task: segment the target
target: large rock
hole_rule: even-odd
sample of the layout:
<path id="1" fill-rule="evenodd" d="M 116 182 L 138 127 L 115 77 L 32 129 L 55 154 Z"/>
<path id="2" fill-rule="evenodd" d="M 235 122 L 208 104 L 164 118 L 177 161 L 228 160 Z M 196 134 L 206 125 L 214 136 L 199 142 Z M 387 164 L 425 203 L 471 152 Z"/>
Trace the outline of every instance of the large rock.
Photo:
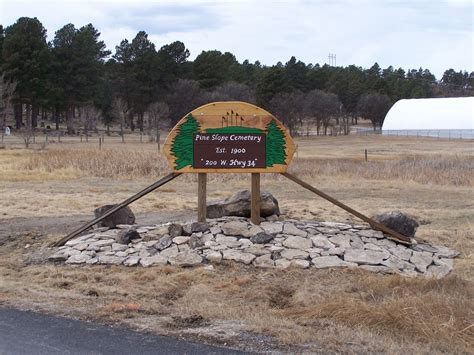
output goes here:
<path id="1" fill-rule="evenodd" d="M 127 206 L 125 206 L 104 219 L 96 225 L 100 226 L 98 227 L 103 227 L 116 228 L 117 225 L 131 225 L 135 223 L 135 216 L 131 209 Z M 97 218 L 105 214 L 107 211 L 116 206 L 117 205 L 104 205 L 94 210 L 95 217 Z"/>
<path id="2" fill-rule="evenodd" d="M 322 257 L 317 257 L 312 259 L 312 262 L 316 268 L 320 269 L 324 268 L 341 267 L 357 266 L 357 264 L 341 260 L 339 257 L 335 256 L 320 256 Z"/>
<path id="3" fill-rule="evenodd" d="M 223 216 L 231 216 L 250 217 L 251 205 L 251 194 L 249 190 L 242 190 L 230 197 L 223 200 L 210 202 L 207 205 L 207 218 L 219 218 Z M 261 217 L 267 217 L 275 214 L 279 216 L 280 212 L 278 202 L 272 194 L 268 192 L 261 192 L 261 200 L 260 213 Z"/>
<path id="4" fill-rule="evenodd" d="M 117 243 L 122 244 L 128 245 L 131 241 L 135 239 L 139 239 L 141 237 L 139 233 L 136 230 L 132 229 L 128 229 L 126 230 L 121 230 L 115 238 Z"/>
<path id="5" fill-rule="evenodd" d="M 372 217 L 374 220 L 403 235 L 414 238 L 416 230 L 419 225 L 417 221 L 399 211 L 394 211 L 378 214 Z"/>

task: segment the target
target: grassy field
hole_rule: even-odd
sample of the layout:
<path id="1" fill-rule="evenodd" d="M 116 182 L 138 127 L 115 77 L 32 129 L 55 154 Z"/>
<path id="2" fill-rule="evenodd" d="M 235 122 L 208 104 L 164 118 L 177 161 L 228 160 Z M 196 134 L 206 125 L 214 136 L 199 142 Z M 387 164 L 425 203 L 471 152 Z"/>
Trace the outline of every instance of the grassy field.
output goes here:
<path id="1" fill-rule="evenodd" d="M 62 221 L 65 216 L 79 215 L 87 220 L 96 206 L 123 200 L 168 172 L 168 165 L 155 144 L 135 142 L 122 144 L 118 138 L 107 138 L 101 149 L 93 142 L 85 143 L 64 139 L 62 143 L 36 144 L 33 149 L 0 149 L 0 232 L 3 238 L 0 248 L 0 303 L 75 317 L 128 324 L 133 327 L 163 334 L 182 335 L 253 349 L 278 349 L 291 351 L 420 353 L 471 352 L 474 344 L 474 267 L 473 263 L 474 179 L 474 159 L 473 142 L 422 138 L 373 136 L 324 137 L 296 139 L 298 149 L 290 169 L 292 173 L 367 215 L 397 209 L 413 215 L 421 224 L 416 236 L 459 250 L 462 254 L 455 262 L 455 272 L 440 281 L 384 276 L 353 270 L 260 270 L 231 264 L 218 266 L 212 272 L 202 269 L 95 267 L 72 267 L 41 262 L 47 245 L 78 225 L 65 225 L 62 233 L 41 221 Z M 272 192 L 279 201 L 282 212 L 289 218 L 359 222 L 355 218 L 278 175 L 269 175 L 262 178 L 262 189 Z M 167 219 L 186 213 L 192 218 L 196 210 L 196 177 L 187 174 L 131 205 L 137 214 L 152 213 Z M 251 185 L 248 175 L 220 174 L 210 176 L 208 200 L 219 199 Z M 24 216 L 25 232 L 17 230 Z M 365 148 L 368 152 L 368 162 L 364 158 Z"/>

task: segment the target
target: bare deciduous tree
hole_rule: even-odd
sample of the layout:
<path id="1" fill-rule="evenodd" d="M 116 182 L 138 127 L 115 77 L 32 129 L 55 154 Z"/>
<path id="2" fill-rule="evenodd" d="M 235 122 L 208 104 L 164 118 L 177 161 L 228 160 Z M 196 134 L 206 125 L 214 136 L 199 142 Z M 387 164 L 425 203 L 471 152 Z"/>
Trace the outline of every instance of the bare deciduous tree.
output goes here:
<path id="1" fill-rule="evenodd" d="M 86 134 L 91 131 L 95 131 L 97 128 L 97 124 L 99 121 L 101 116 L 101 112 L 92 104 L 88 104 L 81 107 L 80 107 L 79 111 L 80 113 L 79 118 L 80 122 L 83 127 Z"/>
<path id="2" fill-rule="evenodd" d="M 316 123 L 316 131 L 317 135 L 323 134 L 326 135 L 332 119 L 339 115 L 341 104 L 336 94 L 329 94 L 319 90 L 314 90 L 305 95 L 305 99 L 304 108 L 305 116 Z"/>
<path id="3" fill-rule="evenodd" d="M 297 92 L 287 93 L 279 93 L 274 96 L 270 102 L 270 109 L 273 114 L 289 129 L 291 135 L 298 135 L 298 129 L 301 125 L 303 121 L 304 113 L 303 106 L 304 108 L 305 95 L 298 91 Z"/>
<path id="4" fill-rule="evenodd" d="M 160 150 L 160 123 L 169 118 L 169 108 L 167 104 L 163 102 L 155 102 L 150 104 L 148 108 L 149 119 L 149 123 L 148 127 L 150 136 L 151 138 L 153 129 L 155 132 L 156 141 L 158 145 L 158 150 Z"/>
<path id="5" fill-rule="evenodd" d="M 126 101 L 119 97 L 117 97 L 113 100 L 112 105 L 114 110 L 119 117 L 120 119 L 120 134 L 123 138 L 124 134 L 125 118 L 126 118 L 128 111 L 129 113 L 130 108 Z"/>

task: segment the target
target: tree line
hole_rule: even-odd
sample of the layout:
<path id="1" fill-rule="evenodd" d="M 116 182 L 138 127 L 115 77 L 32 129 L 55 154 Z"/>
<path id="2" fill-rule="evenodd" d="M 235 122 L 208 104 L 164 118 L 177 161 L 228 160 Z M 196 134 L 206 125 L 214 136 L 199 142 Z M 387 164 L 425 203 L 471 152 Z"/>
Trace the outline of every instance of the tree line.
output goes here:
<path id="1" fill-rule="evenodd" d="M 268 66 L 246 60 L 240 63 L 232 53 L 215 50 L 203 51 L 193 61 L 189 60 L 190 53 L 183 42 L 176 41 L 157 48 L 145 31 L 139 31 L 133 39 L 123 39 L 112 54 L 100 37 L 100 32 L 91 24 L 78 28 L 71 24 L 67 24 L 55 32 L 54 38 L 48 43 L 46 30 L 37 18 L 22 17 L 6 28 L 0 25 L 0 126 L 5 124 L 9 105 L 13 108 L 14 122 L 17 129 L 38 127 L 38 121 L 52 122 L 56 129 L 64 122 L 69 135 L 78 130 L 94 130 L 100 121 L 108 128 L 113 125 L 125 129 L 156 132 L 159 139 L 159 126 L 165 122 L 174 123 L 194 108 L 211 101 L 238 100 L 254 103 L 270 111 L 280 118 L 293 134 L 300 134 L 315 128 L 318 135 L 331 132 L 348 133 L 350 125 L 356 123 L 360 117 L 370 120 L 374 127 L 380 126 L 387 111 L 398 99 L 461 96 L 472 96 L 474 92 L 474 73 L 447 69 L 439 81 L 428 69 L 381 68 L 377 63 L 367 69 L 352 65 L 344 67 L 305 63 L 292 57 L 286 62 Z"/>

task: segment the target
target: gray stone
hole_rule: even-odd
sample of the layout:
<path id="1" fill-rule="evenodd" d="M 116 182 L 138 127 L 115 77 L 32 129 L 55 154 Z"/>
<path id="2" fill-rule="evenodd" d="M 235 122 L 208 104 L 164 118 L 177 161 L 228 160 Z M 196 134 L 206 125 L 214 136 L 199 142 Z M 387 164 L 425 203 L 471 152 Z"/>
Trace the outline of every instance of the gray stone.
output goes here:
<path id="1" fill-rule="evenodd" d="M 275 260 L 275 267 L 279 269 L 286 269 L 290 266 L 291 262 L 290 260 L 284 259 L 277 259 L 279 260 Z"/>
<path id="2" fill-rule="evenodd" d="M 280 252 L 281 256 L 285 258 L 290 260 L 295 259 L 306 259 L 309 255 L 309 253 L 300 249 L 285 249 Z"/>
<path id="3" fill-rule="evenodd" d="M 180 244 L 182 245 L 178 245 L 178 249 L 180 253 L 182 252 L 191 250 L 188 244 Z"/>
<path id="4" fill-rule="evenodd" d="M 135 239 L 139 239 L 141 237 L 138 231 L 137 231 L 133 229 L 130 229 L 126 230 L 120 230 L 120 232 L 116 235 L 115 239 L 117 243 L 128 245 L 131 241 Z"/>
<path id="5" fill-rule="evenodd" d="M 311 248 L 313 244 L 311 240 L 310 239 L 297 236 L 290 236 L 281 244 L 286 247 L 288 248 L 305 250 L 306 249 Z"/>
<path id="6" fill-rule="evenodd" d="M 98 262 L 98 258 L 96 257 L 94 257 L 86 261 L 86 264 L 89 265 L 97 264 Z"/>
<path id="7" fill-rule="evenodd" d="M 423 252 L 413 251 L 413 253 L 410 259 L 410 262 L 415 265 L 416 269 L 422 273 L 426 272 L 428 266 L 432 264 L 433 260 L 433 254 L 429 252 Z"/>
<path id="8" fill-rule="evenodd" d="M 184 232 L 183 231 L 183 226 L 179 224 L 175 223 L 168 225 L 168 233 L 171 237 L 175 238 L 174 237 L 182 236 Z"/>
<path id="9" fill-rule="evenodd" d="M 222 231 L 220 227 L 221 226 L 214 226 L 210 228 L 210 233 L 214 235 L 220 234 Z"/>
<path id="10" fill-rule="evenodd" d="M 195 234 L 193 234 L 189 239 L 188 243 L 190 248 L 193 249 L 203 248 L 205 245 L 205 240 L 203 237 L 199 237 Z"/>
<path id="11" fill-rule="evenodd" d="M 275 267 L 275 263 L 272 259 L 270 254 L 265 254 L 267 255 L 262 255 L 257 257 L 253 262 L 254 266 L 264 268 L 271 268 Z"/>
<path id="12" fill-rule="evenodd" d="M 375 265 L 380 264 L 386 259 L 390 256 L 390 253 L 384 250 L 382 251 L 365 250 L 357 249 L 349 249 L 345 251 L 344 258 L 345 261 L 352 262 L 359 264 L 368 264 Z"/>
<path id="13" fill-rule="evenodd" d="M 181 252 L 176 255 L 169 258 L 168 260 L 171 265 L 175 265 L 184 267 L 189 266 L 194 266 L 199 264 L 202 262 L 203 258 L 198 254 L 194 251 L 190 251 Z"/>
<path id="14" fill-rule="evenodd" d="M 169 258 L 170 257 L 176 256 L 179 252 L 178 246 L 174 245 L 170 247 L 161 251 L 160 254 L 161 256 Z"/>
<path id="15" fill-rule="evenodd" d="M 364 249 L 364 244 L 359 236 L 355 235 L 356 234 L 351 234 L 350 237 L 350 244 L 352 248 L 357 249 Z"/>
<path id="16" fill-rule="evenodd" d="M 222 256 L 221 252 L 217 251 L 210 251 L 210 252 L 206 254 L 206 258 L 209 262 L 216 263 L 220 263 L 222 260 Z"/>
<path id="17" fill-rule="evenodd" d="M 329 241 L 327 237 L 320 235 L 314 235 L 316 236 L 311 236 L 310 238 L 314 247 L 319 248 L 325 249 L 327 250 L 332 248 L 336 246 L 335 245 Z"/>
<path id="18" fill-rule="evenodd" d="M 324 227 L 341 230 L 347 230 L 351 228 L 352 228 L 352 226 L 348 224 L 333 222 L 320 222 L 320 225 Z"/>
<path id="19" fill-rule="evenodd" d="M 252 236 L 251 236 L 250 240 L 252 243 L 259 244 L 264 244 L 268 243 L 274 239 L 274 237 L 272 234 L 268 234 L 264 232 L 261 232 L 257 234 Z"/>
<path id="20" fill-rule="evenodd" d="M 306 269 L 310 267 L 310 263 L 308 260 L 294 259 L 290 261 L 290 267 L 292 267 Z"/>
<path id="21" fill-rule="evenodd" d="M 258 256 L 267 254 L 271 254 L 271 252 L 263 246 L 261 245 L 253 245 L 252 243 L 252 245 L 244 249 L 243 251 L 254 254 L 254 255 Z"/>
<path id="22" fill-rule="evenodd" d="M 81 243 L 80 243 L 73 246 L 74 249 L 81 251 L 86 250 L 89 245 L 89 243 L 85 242 Z"/>
<path id="23" fill-rule="evenodd" d="M 129 255 L 125 252 L 123 251 L 119 251 L 115 253 L 116 256 L 121 257 L 126 257 Z"/>
<path id="24" fill-rule="evenodd" d="M 126 224 L 131 225 L 135 223 L 135 217 L 130 207 L 126 206 L 120 209 L 109 216 L 108 216 L 96 225 L 100 227 L 105 227 L 114 228 L 118 225 Z M 94 210 L 95 217 L 97 218 L 105 214 L 107 211 L 116 206 L 117 205 L 104 205 Z"/>
<path id="25" fill-rule="evenodd" d="M 435 245 L 434 248 L 436 248 L 435 256 L 443 258 L 454 258 L 460 255 L 461 254 L 457 251 L 451 249 L 444 246 L 441 246 Z"/>
<path id="26" fill-rule="evenodd" d="M 221 235 L 217 235 L 215 239 L 218 244 L 221 244 L 227 247 L 231 248 L 235 248 L 241 246 L 241 242 L 235 237 Z"/>
<path id="27" fill-rule="evenodd" d="M 452 264 L 445 262 L 446 260 L 450 260 L 452 263 L 452 260 L 448 259 L 434 259 L 434 265 L 429 265 L 425 274 L 426 277 L 429 278 L 441 279 L 442 278 L 449 274 L 452 270 Z"/>
<path id="28" fill-rule="evenodd" d="M 139 264 L 140 258 L 137 256 L 128 256 L 123 262 L 124 265 L 129 266 L 134 266 Z"/>
<path id="29" fill-rule="evenodd" d="M 295 236 L 306 237 L 308 233 L 307 232 L 296 227 L 295 226 L 294 224 L 290 223 L 285 223 L 283 229 L 283 233 Z"/>
<path id="30" fill-rule="evenodd" d="M 168 258 L 165 256 L 159 254 L 155 254 L 157 255 L 146 257 L 144 257 L 139 260 L 140 265 L 142 265 L 144 267 L 148 267 L 154 265 L 166 265 L 168 261 Z"/>
<path id="31" fill-rule="evenodd" d="M 312 258 L 312 262 L 315 267 L 319 269 L 325 268 L 340 267 L 344 267 L 357 266 L 357 264 L 352 263 L 341 260 L 339 257 L 335 256 L 322 256 L 318 257 Z"/>
<path id="32" fill-rule="evenodd" d="M 379 246 L 372 243 L 365 243 L 364 245 L 364 249 L 378 251 L 382 251 L 383 249 Z M 371 239 L 369 240 L 373 240 L 375 239 Z M 411 256 L 411 251 L 410 254 Z"/>
<path id="33" fill-rule="evenodd" d="M 189 233 L 189 234 L 201 232 L 203 233 L 209 230 L 209 224 L 207 223 L 199 222 L 195 222 L 191 224 L 191 233 Z"/>
<path id="34" fill-rule="evenodd" d="M 94 250 L 95 248 L 99 248 L 107 246 L 111 246 L 116 241 L 113 239 L 107 239 L 103 240 L 99 240 L 90 244 L 87 249 L 88 250 Z"/>
<path id="35" fill-rule="evenodd" d="M 117 243 L 113 243 L 112 246 L 112 251 L 124 251 L 128 249 L 128 245 L 125 245 Z"/>
<path id="36" fill-rule="evenodd" d="M 413 238 L 419 225 L 417 221 L 403 213 L 399 211 L 393 211 L 377 214 L 371 218 L 376 221 L 397 232 L 405 236 Z"/>
<path id="37" fill-rule="evenodd" d="M 191 237 L 183 236 L 179 236 L 181 237 L 177 237 L 173 238 L 172 242 L 178 245 L 188 243 L 188 242 L 190 238 Z"/>
<path id="38" fill-rule="evenodd" d="M 84 263 L 88 260 L 92 258 L 91 255 L 84 253 L 79 253 L 81 254 L 72 255 L 66 260 L 66 264 L 80 264 Z"/>
<path id="39" fill-rule="evenodd" d="M 236 221 L 229 221 L 231 222 L 224 223 L 221 227 L 222 230 L 225 235 L 232 236 L 243 236 L 248 237 L 249 235 L 248 225 L 246 222 Z"/>
<path id="40" fill-rule="evenodd" d="M 254 236 L 260 233 L 264 233 L 264 230 L 259 226 L 255 225 L 251 225 L 249 229 L 248 234 L 250 236 Z"/>
<path id="41" fill-rule="evenodd" d="M 266 233 L 273 234 L 277 234 L 282 232 L 283 228 L 283 224 L 278 222 L 262 222 L 260 225 L 260 226 Z"/>
<path id="42" fill-rule="evenodd" d="M 380 231 L 370 230 L 372 229 L 368 229 L 364 230 L 361 230 L 356 233 L 361 237 L 371 238 L 380 239 L 384 238 L 384 234 Z"/>
<path id="43" fill-rule="evenodd" d="M 389 267 L 393 269 L 403 270 L 408 269 L 415 269 L 415 266 L 412 264 L 394 255 L 391 255 L 390 257 L 382 262 L 382 265 Z"/>
<path id="44" fill-rule="evenodd" d="M 337 235 L 335 234 L 340 233 L 340 230 L 338 229 L 332 228 L 320 227 L 316 227 L 316 230 L 320 232 L 322 234 L 330 236 Z"/>
<path id="45" fill-rule="evenodd" d="M 229 249 L 223 251 L 223 259 L 228 260 L 234 260 L 234 261 L 243 263 L 248 265 L 249 264 L 256 258 L 256 256 L 252 254 L 238 251 L 236 250 Z"/>
<path id="46" fill-rule="evenodd" d="M 350 245 L 351 240 L 350 236 L 342 234 L 336 234 L 338 235 L 329 238 L 329 241 L 337 246 L 342 248 L 349 249 L 351 248 L 351 243 Z"/>
<path id="47" fill-rule="evenodd" d="M 413 251 L 399 244 L 395 247 L 393 247 L 389 248 L 389 252 L 401 259 L 407 261 L 409 261 L 411 257 Z"/>
<path id="48" fill-rule="evenodd" d="M 154 248 L 161 251 L 167 248 L 172 244 L 172 240 L 171 236 L 167 235 L 165 235 L 159 239 L 157 243 L 154 244 Z"/>
<path id="49" fill-rule="evenodd" d="M 423 252 L 423 251 L 427 252 L 434 253 L 438 251 L 435 247 L 428 244 L 423 243 L 419 243 L 413 246 L 412 245 L 412 249 L 419 252 Z"/>
<path id="50" fill-rule="evenodd" d="M 249 190 L 242 190 L 230 197 L 223 200 L 209 202 L 207 205 L 207 218 L 218 218 L 224 216 L 229 216 L 250 217 L 251 205 L 251 194 Z M 275 214 L 279 215 L 280 213 L 277 200 L 268 192 L 262 192 L 261 195 L 260 216 L 265 217 L 270 216 Z"/>

